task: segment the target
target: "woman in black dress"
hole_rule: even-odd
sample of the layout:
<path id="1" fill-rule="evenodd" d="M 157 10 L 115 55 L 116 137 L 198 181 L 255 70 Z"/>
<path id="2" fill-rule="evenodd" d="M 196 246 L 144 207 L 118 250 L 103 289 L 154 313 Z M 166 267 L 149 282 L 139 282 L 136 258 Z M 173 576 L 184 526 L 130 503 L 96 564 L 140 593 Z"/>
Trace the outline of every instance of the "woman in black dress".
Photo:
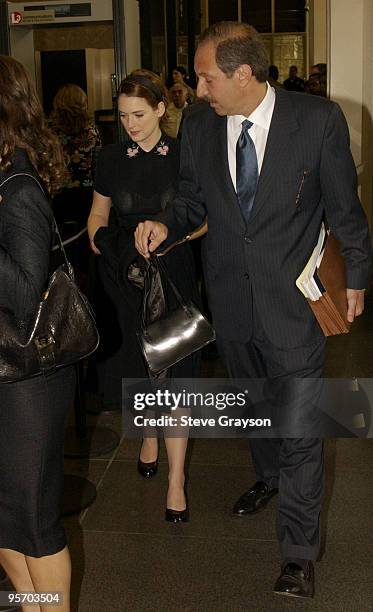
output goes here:
<path id="1" fill-rule="evenodd" d="M 69 367 L 47 377 L 39 376 L 26 380 L 0 385 L 0 564 L 4 567 L 17 591 L 63 592 L 64 602 L 57 608 L 63 612 L 70 610 L 69 599 L 71 566 L 64 530 L 60 522 L 60 501 L 63 485 L 63 448 L 65 419 L 74 397 L 74 369 Z M 52 214 L 48 198 L 36 181 L 43 181 L 44 188 L 52 195 L 62 179 L 63 167 L 63 156 L 57 139 L 45 126 L 42 109 L 33 86 L 23 66 L 11 57 L 0 56 L 0 309 L 9 311 L 27 328 L 34 319 L 41 296 L 47 282 L 52 235 Z M 23 606 L 23 610 L 46 610 L 45 606 Z"/>
<path id="2" fill-rule="evenodd" d="M 160 127 L 167 105 L 167 93 L 159 78 L 149 71 L 140 70 L 134 72 L 122 82 L 119 90 L 118 107 L 122 123 L 129 138 L 126 143 L 106 146 L 98 158 L 93 206 L 88 223 L 88 229 L 94 253 L 103 255 L 100 259 L 101 276 L 105 291 L 111 303 L 105 309 L 108 318 L 116 317 L 118 324 L 118 344 L 112 347 L 112 355 L 106 362 L 106 389 L 120 401 L 122 378 L 146 378 L 148 374 L 135 333 L 141 326 L 140 318 L 142 299 L 141 291 L 127 280 L 128 265 L 139 257 L 134 245 L 133 233 L 138 223 L 155 215 L 167 206 L 171 206 L 177 186 L 179 167 L 179 142 L 163 134 Z M 187 438 L 166 438 L 165 441 L 169 464 L 169 483 L 166 508 L 166 519 L 175 522 L 187 520 L 186 501 L 184 490 L 184 464 Z M 168 273 L 175 281 L 184 298 L 198 301 L 192 254 L 188 245 L 181 245 L 163 257 Z M 155 437 L 146 437 L 143 441 L 137 466 L 142 475 L 148 477 L 155 475 L 157 468 L 158 443 Z M 194 355 L 174 366 L 167 374 L 172 377 L 189 378 L 195 376 L 199 358 Z M 112 334 L 110 341 L 114 344 L 115 340 Z"/>

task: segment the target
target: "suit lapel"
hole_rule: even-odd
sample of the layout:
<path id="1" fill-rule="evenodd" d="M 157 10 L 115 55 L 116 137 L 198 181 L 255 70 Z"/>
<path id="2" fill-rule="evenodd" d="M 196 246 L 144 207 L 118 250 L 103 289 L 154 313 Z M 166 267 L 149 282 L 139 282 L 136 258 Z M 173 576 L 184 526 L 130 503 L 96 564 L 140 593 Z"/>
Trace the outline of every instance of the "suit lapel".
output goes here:
<path id="1" fill-rule="evenodd" d="M 254 203 L 249 222 L 258 214 L 271 193 L 273 186 L 273 182 L 282 172 L 288 158 L 288 152 L 291 146 L 291 134 L 299 128 L 294 112 L 293 105 L 289 95 L 280 89 L 276 89 L 276 95 L 275 104 L 267 140 L 265 152 Z"/>

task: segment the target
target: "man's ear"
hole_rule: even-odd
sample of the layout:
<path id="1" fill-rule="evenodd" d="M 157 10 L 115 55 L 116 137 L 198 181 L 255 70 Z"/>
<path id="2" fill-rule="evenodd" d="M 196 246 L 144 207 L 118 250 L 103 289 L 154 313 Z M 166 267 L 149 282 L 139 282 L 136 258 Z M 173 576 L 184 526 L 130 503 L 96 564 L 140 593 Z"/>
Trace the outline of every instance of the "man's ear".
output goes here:
<path id="1" fill-rule="evenodd" d="M 243 64 L 237 68 L 235 72 L 238 81 L 240 86 L 245 87 L 250 81 L 253 75 L 252 70 L 250 65 L 246 64 Z"/>

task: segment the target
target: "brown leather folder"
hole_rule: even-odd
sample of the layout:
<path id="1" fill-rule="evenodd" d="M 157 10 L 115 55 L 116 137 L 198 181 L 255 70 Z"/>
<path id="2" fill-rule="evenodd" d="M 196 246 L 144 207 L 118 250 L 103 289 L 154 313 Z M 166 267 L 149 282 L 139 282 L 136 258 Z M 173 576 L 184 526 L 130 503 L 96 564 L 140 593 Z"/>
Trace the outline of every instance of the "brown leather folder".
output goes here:
<path id="1" fill-rule="evenodd" d="M 323 286 L 325 291 L 317 301 L 307 300 L 316 317 L 319 324 L 325 336 L 329 336 L 349 332 L 350 324 L 347 320 L 346 276 L 345 265 L 344 260 L 340 252 L 340 246 L 338 241 L 332 233 L 329 233 L 326 242 L 324 253 L 319 267 L 317 270 L 317 275 Z"/>

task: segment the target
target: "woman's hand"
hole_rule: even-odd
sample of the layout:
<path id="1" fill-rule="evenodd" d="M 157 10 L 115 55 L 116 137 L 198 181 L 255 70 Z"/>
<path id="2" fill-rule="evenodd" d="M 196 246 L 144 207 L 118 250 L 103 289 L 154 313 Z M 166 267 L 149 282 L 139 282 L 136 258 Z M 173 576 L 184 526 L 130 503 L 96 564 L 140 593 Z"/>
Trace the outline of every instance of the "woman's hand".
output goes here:
<path id="1" fill-rule="evenodd" d="M 94 237 L 96 233 L 99 228 L 97 228 L 95 232 L 92 237 L 92 239 L 90 236 L 90 247 L 94 254 L 97 255 L 101 255 L 101 253 L 99 249 L 95 246 L 94 241 Z"/>

